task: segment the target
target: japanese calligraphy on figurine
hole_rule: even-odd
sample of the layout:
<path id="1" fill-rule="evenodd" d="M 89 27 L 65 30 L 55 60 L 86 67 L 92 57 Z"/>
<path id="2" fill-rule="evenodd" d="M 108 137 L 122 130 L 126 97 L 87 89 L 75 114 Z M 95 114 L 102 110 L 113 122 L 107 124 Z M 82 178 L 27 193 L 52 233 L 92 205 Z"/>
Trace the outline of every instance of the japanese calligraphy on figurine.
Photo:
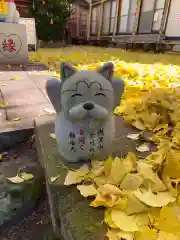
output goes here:
<path id="1" fill-rule="evenodd" d="M 84 137 L 87 135 L 83 129 L 81 128 L 77 133 L 73 132 L 69 132 L 69 151 L 74 152 L 78 151 L 82 156 L 84 155 L 84 151 L 88 151 L 88 154 L 89 158 L 95 157 L 94 156 L 98 148 L 101 149 L 103 149 L 104 131 L 104 129 L 100 129 L 95 133 L 90 134 L 88 138 Z"/>
<path id="2" fill-rule="evenodd" d="M 74 132 L 70 132 L 69 135 L 69 141 L 70 147 L 70 151 L 75 152 L 76 152 L 76 134 Z"/>
<path id="3" fill-rule="evenodd" d="M 87 70 L 78 71 L 69 64 L 65 63 L 61 63 L 61 80 L 57 79 L 52 79 L 48 81 L 46 87 L 48 95 L 56 111 L 55 132 L 60 154 L 62 156 L 69 162 L 76 162 L 82 159 L 86 160 L 93 159 L 104 159 L 111 155 L 113 141 L 115 134 L 115 128 L 113 112 L 114 108 L 118 105 L 121 97 L 124 91 L 124 82 L 120 79 L 113 79 L 113 63 L 108 63 L 101 67 L 96 71 L 85 71 Z"/>

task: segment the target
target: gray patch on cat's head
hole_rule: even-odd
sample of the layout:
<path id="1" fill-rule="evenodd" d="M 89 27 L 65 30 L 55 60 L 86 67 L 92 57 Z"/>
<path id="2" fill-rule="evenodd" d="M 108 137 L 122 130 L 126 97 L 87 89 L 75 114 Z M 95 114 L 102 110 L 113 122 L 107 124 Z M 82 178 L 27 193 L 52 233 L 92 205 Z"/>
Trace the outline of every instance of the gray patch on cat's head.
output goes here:
<path id="1" fill-rule="evenodd" d="M 124 90 L 124 84 L 122 80 L 118 79 L 119 83 L 116 80 L 115 87 L 117 89 L 114 89 L 114 81 L 112 80 L 113 70 L 113 64 L 109 62 L 96 71 L 92 71 L 86 70 L 78 71 L 74 69 L 71 65 L 66 63 L 62 63 L 60 73 L 61 71 L 62 83 L 55 81 L 47 84 L 47 91 L 51 101 L 55 108 L 57 112 L 61 110 L 70 118 L 75 120 L 78 119 L 83 119 L 89 117 L 96 119 L 106 119 L 113 110 L 116 105 L 118 105 L 121 96 Z M 59 93 L 56 92 L 58 88 Z"/>

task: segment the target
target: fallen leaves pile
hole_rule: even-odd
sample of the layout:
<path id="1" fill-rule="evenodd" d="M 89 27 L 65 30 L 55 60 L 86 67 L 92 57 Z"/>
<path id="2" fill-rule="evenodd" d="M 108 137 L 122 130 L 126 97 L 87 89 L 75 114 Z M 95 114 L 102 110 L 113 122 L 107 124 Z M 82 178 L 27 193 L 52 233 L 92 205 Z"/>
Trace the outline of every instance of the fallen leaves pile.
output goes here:
<path id="1" fill-rule="evenodd" d="M 107 237 L 111 240 L 117 240 L 122 239 L 128 240 L 153 239 L 163 240 L 170 239 L 180 239 L 180 200 L 179 196 L 180 190 L 180 152 L 171 148 L 168 143 L 163 143 L 159 148 L 157 152 L 151 154 L 144 160 L 138 160 L 135 154 L 130 152 L 124 159 L 110 157 L 105 161 L 92 161 L 92 166 L 90 169 L 87 165 L 83 165 L 79 170 L 73 171 L 69 171 L 66 177 L 64 185 L 68 186 L 73 184 L 77 184 L 77 188 L 83 197 L 93 197 L 93 200 L 90 204 L 91 207 L 98 207 L 102 206 L 106 207 L 104 221 L 108 227 Z"/>
<path id="2" fill-rule="evenodd" d="M 125 82 L 126 88 L 120 105 L 115 110 L 113 114 L 122 115 L 124 119 L 138 129 L 139 133 L 135 134 L 129 133 L 127 137 L 132 141 L 136 141 L 141 137 L 143 133 L 149 133 L 149 139 L 144 139 L 144 143 L 135 149 L 139 152 L 148 152 L 150 143 L 156 144 L 157 150 L 144 159 L 131 152 L 124 158 L 114 158 L 109 157 L 106 161 L 91 161 L 91 168 L 85 164 L 78 170 L 69 170 L 64 183 L 67 186 L 72 185 L 76 185 L 82 196 L 92 198 L 90 205 L 92 207 L 97 207 L 104 206 L 105 210 L 104 221 L 108 226 L 107 236 L 109 240 L 180 240 L 180 133 L 180 67 L 175 65 L 168 65 L 169 63 L 174 64 L 179 63 L 179 56 L 159 55 L 125 52 L 115 49 L 110 49 L 87 47 L 71 47 L 73 48 L 60 49 L 59 52 L 50 54 L 49 50 L 42 52 L 38 52 L 35 56 L 31 55 L 32 59 L 39 60 L 53 70 L 57 71 L 57 77 L 60 77 L 59 72 L 59 61 L 65 61 L 70 62 L 79 70 L 84 69 L 95 70 L 105 62 L 110 61 L 114 63 L 115 67 L 114 77 L 122 77 Z M 137 62 L 148 62 L 153 64 L 142 64 Z M 53 177 L 51 182 L 56 181 L 57 177 Z M 50 138 L 56 138 L 51 133 Z"/>
<path id="3" fill-rule="evenodd" d="M 95 207 L 105 206 L 105 212 L 104 221 L 108 227 L 107 236 L 109 240 L 143 240 L 147 239 L 154 240 L 176 240 L 180 239 L 180 80 L 180 67 L 176 66 L 165 66 L 161 64 L 148 65 L 135 63 L 129 64 L 118 61 L 114 61 L 115 69 L 115 76 L 121 76 L 124 80 L 126 84 L 126 89 L 122 100 L 120 106 L 116 108 L 114 113 L 120 115 L 136 128 L 140 130 L 140 134 L 129 134 L 128 138 L 136 141 L 142 132 L 147 131 L 153 135 L 149 140 L 156 144 L 158 151 L 151 153 L 146 159 L 138 158 L 132 151 L 124 158 L 114 158 L 110 157 L 105 161 L 92 161 L 92 167 L 84 165 L 78 170 L 75 171 L 69 170 L 64 183 L 67 186 L 76 184 L 82 196 L 94 198 L 90 204 L 91 207 Z M 103 63 L 89 65 L 76 67 L 79 69 L 95 69 Z M 145 148 L 147 143 L 140 147 Z"/>

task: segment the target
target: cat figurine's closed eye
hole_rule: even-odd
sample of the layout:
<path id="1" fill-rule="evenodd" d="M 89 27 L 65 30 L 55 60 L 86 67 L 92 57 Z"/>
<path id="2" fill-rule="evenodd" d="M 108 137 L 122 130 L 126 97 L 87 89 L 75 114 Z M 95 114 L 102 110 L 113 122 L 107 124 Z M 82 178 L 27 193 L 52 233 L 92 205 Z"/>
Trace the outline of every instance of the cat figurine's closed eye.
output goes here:
<path id="1" fill-rule="evenodd" d="M 117 79 L 112 78 L 113 75 L 114 65 L 110 63 L 105 64 L 96 71 L 86 70 L 79 71 L 74 68 L 68 63 L 62 63 L 60 71 L 61 80 L 57 79 L 52 79 L 47 81 L 46 88 L 50 100 L 56 111 L 55 132 L 60 154 L 69 162 L 76 162 L 82 159 L 103 159 L 110 155 L 112 150 L 112 143 L 115 136 L 115 129 L 113 111 L 115 107 L 119 105 L 121 97 L 124 91 L 124 83 L 121 79 Z"/>

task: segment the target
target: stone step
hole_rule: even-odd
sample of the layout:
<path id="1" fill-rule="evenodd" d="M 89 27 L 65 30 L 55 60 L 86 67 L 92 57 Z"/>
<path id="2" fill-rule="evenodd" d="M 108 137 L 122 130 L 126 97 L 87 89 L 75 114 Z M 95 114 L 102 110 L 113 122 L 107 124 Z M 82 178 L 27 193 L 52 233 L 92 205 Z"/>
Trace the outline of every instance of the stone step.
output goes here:
<path id="1" fill-rule="evenodd" d="M 0 132 L 6 132 L 15 130 L 28 129 L 33 127 L 33 122 L 35 117 L 40 115 L 47 114 L 46 109 L 53 112 L 53 107 L 50 102 L 45 90 L 45 85 L 46 81 L 52 77 L 53 73 L 49 73 L 43 72 L 43 75 L 36 72 L 15 71 L 7 72 L 3 71 L 0 75 L 0 103 L 3 102 L 8 103 L 8 106 L 4 109 L 0 108 Z"/>
<path id="2" fill-rule="evenodd" d="M 75 186 L 69 187 L 64 186 L 64 182 L 68 168 L 74 167 L 72 164 L 64 165 L 64 159 L 59 154 L 57 147 L 56 140 L 50 137 L 50 133 L 54 132 L 54 116 L 41 116 L 36 118 L 35 119 L 35 131 L 36 147 L 38 151 L 38 158 L 45 171 L 47 191 L 49 196 L 49 201 L 53 226 L 55 234 L 65 240 L 103 240 L 107 230 L 105 226 L 102 222 L 104 217 L 104 210 L 100 209 L 94 209 L 89 206 L 90 200 L 83 198 L 77 190 Z M 139 132 L 121 119 L 123 118 L 116 116 L 116 137 L 114 142 L 113 153 L 116 156 L 125 156 L 130 151 L 136 152 L 136 143 L 126 137 L 131 133 L 135 133 Z M 51 182 L 51 177 L 59 176 L 56 182 Z"/>
<path id="3" fill-rule="evenodd" d="M 32 62 L 34 63 L 29 63 L 25 65 L 13 64 L 9 65 L 11 64 L 0 64 L 0 71 L 9 71 L 7 72 L 16 71 L 41 71 L 48 70 L 48 68 L 43 64 L 36 62 Z"/>
<path id="4" fill-rule="evenodd" d="M 0 152 L 3 156 L 3 159 L 1 159 L 0 170 L 0 227 L 0 232 L 4 226 L 8 224 L 10 225 L 14 222 L 20 222 L 26 215 L 30 213 L 37 202 L 44 192 L 44 178 L 42 168 L 38 162 L 37 157 L 36 150 L 34 146 L 32 137 L 33 131 L 27 131 L 19 131 L 11 132 L 7 134 L 0 133 Z M 20 173 L 29 173 L 33 175 L 33 178 L 23 182 L 19 182 L 15 179 L 12 181 L 6 178 L 16 178 L 17 175 L 21 176 Z"/>

